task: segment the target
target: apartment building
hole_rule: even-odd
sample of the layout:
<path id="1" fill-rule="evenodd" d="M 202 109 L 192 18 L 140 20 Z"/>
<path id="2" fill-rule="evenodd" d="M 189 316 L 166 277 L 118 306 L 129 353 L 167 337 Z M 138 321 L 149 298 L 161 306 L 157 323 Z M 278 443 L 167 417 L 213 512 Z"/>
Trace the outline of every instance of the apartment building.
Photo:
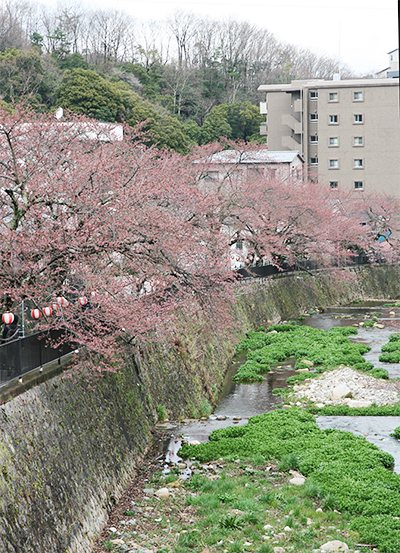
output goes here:
<path id="1" fill-rule="evenodd" d="M 309 177 L 326 186 L 367 192 L 378 192 L 400 197 L 400 129 L 399 106 L 399 78 L 394 78 L 375 79 L 294 81 L 290 84 L 270 85 L 261 85 L 258 90 L 266 94 L 266 101 L 260 104 L 261 113 L 266 114 L 266 121 L 260 128 L 261 135 L 267 135 L 268 150 L 290 150 L 299 151 L 306 163 Z"/>

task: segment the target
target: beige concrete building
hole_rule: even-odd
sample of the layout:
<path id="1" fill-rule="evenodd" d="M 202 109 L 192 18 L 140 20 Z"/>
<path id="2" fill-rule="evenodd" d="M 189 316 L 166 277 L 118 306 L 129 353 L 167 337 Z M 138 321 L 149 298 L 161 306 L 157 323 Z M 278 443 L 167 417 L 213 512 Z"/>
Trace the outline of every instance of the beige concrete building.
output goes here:
<path id="1" fill-rule="evenodd" d="M 266 94 L 266 102 L 261 102 L 260 109 L 266 116 L 266 123 L 261 126 L 261 134 L 267 136 L 269 150 L 290 150 L 299 151 L 306 163 L 309 176 L 324 185 L 336 188 L 369 192 L 375 191 L 400 197 L 400 129 L 399 106 L 399 78 L 394 78 L 376 79 L 294 81 L 290 84 L 272 85 L 261 85 L 258 90 Z"/>

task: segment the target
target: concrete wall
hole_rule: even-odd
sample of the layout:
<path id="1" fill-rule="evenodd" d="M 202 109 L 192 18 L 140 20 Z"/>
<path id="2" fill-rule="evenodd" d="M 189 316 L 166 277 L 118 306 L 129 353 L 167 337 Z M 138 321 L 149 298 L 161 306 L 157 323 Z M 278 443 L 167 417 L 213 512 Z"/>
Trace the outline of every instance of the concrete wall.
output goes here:
<path id="1" fill-rule="evenodd" d="M 0 407 L 0 551 L 7 553 L 87 553 L 93 540 L 105 522 L 107 513 L 131 481 L 152 440 L 152 430 L 158 409 L 163 406 L 170 418 L 200 414 L 207 405 L 215 401 L 234 348 L 233 341 L 227 337 L 215 337 L 216 333 L 207 321 L 182 316 L 182 329 L 173 346 L 155 344 L 125 352 L 125 367 L 121 372 L 92 381 L 83 376 L 73 376 L 67 372 L 37 386 Z M 400 298 L 400 271 L 394 268 L 376 267 L 353 271 L 351 280 L 338 282 L 333 274 L 301 275 L 272 278 L 256 284 L 243 284 L 238 287 L 238 306 L 235 310 L 239 335 L 251 327 L 294 317 L 313 306 L 333 305 L 363 298 Z"/>

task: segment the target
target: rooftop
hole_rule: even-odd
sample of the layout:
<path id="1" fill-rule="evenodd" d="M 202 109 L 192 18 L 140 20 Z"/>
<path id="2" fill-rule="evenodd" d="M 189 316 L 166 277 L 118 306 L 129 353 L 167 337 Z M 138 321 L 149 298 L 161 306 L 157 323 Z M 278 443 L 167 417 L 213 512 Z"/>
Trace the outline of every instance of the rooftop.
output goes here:
<path id="1" fill-rule="evenodd" d="M 239 163 L 246 164 L 265 163 L 263 164 L 286 163 L 290 163 L 294 161 L 297 156 L 302 160 L 299 151 L 278 151 L 260 150 L 241 152 L 234 150 L 225 150 L 212 155 L 206 161 L 210 163 L 227 164 L 237 164 Z"/>

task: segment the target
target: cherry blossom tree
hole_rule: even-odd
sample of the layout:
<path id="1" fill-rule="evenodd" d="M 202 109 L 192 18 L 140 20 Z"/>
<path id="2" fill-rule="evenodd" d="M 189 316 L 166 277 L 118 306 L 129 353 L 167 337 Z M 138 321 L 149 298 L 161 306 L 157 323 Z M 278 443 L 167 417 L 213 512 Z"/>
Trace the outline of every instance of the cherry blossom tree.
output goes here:
<path id="1" fill-rule="evenodd" d="M 114 127 L 75 117 L 59 123 L 49 116 L 33 114 L 21 105 L 11 114 L 4 109 L 0 113 L 0 219 L 2 243 L 0 258 L 0 284 L 3 310 L 11 309 L 23 299 L 28 306 L 42 309 L 62 297 L 71 304 L 67 307 L 63 306 L 49 317 L 38 320 L 41 328 L 57 327 L 67 329 L 71 340 L 108 357 L 118 348 L 118 339 L 128 340 L 173 329 L 175 314 L 182 308 L 193 311 L 204 310 L 225 324 L 228 316 L 232 276 L 226 257 L 225 241 L 216 217 L 216 198 L 202 193 L 188 163 L 177 154 L 144 147 L 140 134 L 126 130 L 123 141 L 113 139 Z"/>
<path id="2" fill-rule="evenodd" d="M 218 219 L 229 236 L 230 244 L 245 243 L 241 261 L 253 264 L 266 262 L 280 266 L 284 260 L 287 265 L 300 267 L 307 261 L 312 261 L 323 267 L 344 265 L 361 251 L 372 253 L 381 229 L 398 219 L 399 204 L 396 200 L 352 193 L 326 187 L 307 180 L 295 173 L 285 178 L 273 177 L 266 167 L 250 165 L 252 169 L 247 169 L 250 153 L 254 158 L 257 151 L 264 150 L 266 146 L 226 141 L 225 145 L 236 152 L 235 163 L 216 165 L 212 155 L 221 150 L 221 144 L 210 145 L 192 153 L 197 156 L 198 178 L 202 189 L 210 194 L 217 194 L 220 200 Z M 392 260 L 399 251 L 398 245 L 392 240 Z M 208 175 L 217 173 L 219 178 L 210 179 Z"/>
<path id="3" fill-rule="evenodd" d="M 369 252 L 376 245 L 379 235 L 387 236 L 381 226 L 389 221 L 394 235 L 396 204 L 342 194 L 336 190 L 330 191 L 293 175 L 282 182 L 264 171 L 241 172 L 243 157 L 250 145 L 232 143 L 209 145 L 195 149 L 187 156 L 146 146 L 140 131 L 126 128 L 123 140 L 119 140 L 116 127 L 72 115 L 58 122 L 52 116 L 35 114 L 22 104 L 12 110 L 0 109 L 0 230 L 2 241 L 0 256 L 0 300 L 3 311 L 16 309 L 23 299 L 27 307 L 39 309 L 43 316 L 32 324 L 41 329 L 57 328 L 66 330 L 70 341 L 83 345 L 91 366 L 98 370 L 118 366 L 121 343 L 147 338 L 160 339 L 173 335 L 180 312 L 204 313 L 218 323 L 222 332 L 230 326 L 236 274 L 231 270 L 230 246 L 245 241 L 252 263 L 263 260 L 278 265 L 282 259 L 291 266 L 311 259 L 323 265 L 340 265 L 359 248 Z M 238 161 L 217 180 L 210 181 L 205 178 L 211 169 L 210 156 L 223 146 L 237 149 Z"/>

